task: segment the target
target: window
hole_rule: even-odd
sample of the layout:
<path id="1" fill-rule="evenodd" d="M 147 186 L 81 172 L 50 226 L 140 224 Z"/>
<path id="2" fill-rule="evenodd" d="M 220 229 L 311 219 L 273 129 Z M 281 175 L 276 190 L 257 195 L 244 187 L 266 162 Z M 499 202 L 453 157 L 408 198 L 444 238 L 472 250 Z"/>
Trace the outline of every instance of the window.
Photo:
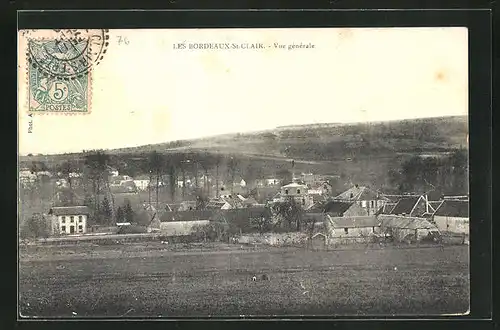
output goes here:
<path id="1" fill-rule="evenodd" d="M 373 209 L 374 205 L 374 201 L 370 201 L 370 205 Z"/>
<path id="2" fill-rule="evenodd" d="M 348 228 L 344 228 L 344 233 L 347 234 L 348 234 Z"/>
<path id="3" fill-rule="evenodd" d="M 70 234 L 74 234 L 75 230 L 75 226 L 70 226 Z"/>
<path id="4" fill-rule="evenodd" d="M 372 227 L 372 232 L 375 232 L 375 227 Z"/>
<path id="5" fill-rule="evenodd" d="M 297 194 L 300 194 L 300 189 L 297 189 Z"/>
<path id="6" fill-rule="evenodd" d="M 82 222 L 83 220 L 83 216 L 78 216 L 78 222 Z"/>
<path id="7" fill-rule="evenodd" d="M 66 232 L 66 226 L 61 226 L 61 232 Z"/>
<path id="8" fill-rule="evenodd" d="M 83 227 L 84 226 L 80 225 L 78 227 L 79 232 L 83 232 Z"/>
<path id="9" fill-rule="evenodd" d="M 70 216 L 70 222 L 73 223 L 74 223 L 74 216 Z"/>
<path id="10" fill-rule="evenodd" d="M 288 194 L 288 189 L 285 189 L 285 194 L 289 195 Z"/>
<path id="11" fill-rule="evenodd" d="M 62 216 L 61 218 L 61 222 L 64 223 L 65 223 L 65 219 L 66 221 L 65 216 Z"/>
<path id="12" fill-rule="evenodd" d="M 367 205 L 366 201 L 361 201 L 361 205 L 362 207 L 366 207 L 366 203 Z"/>
<path id="13" fill-rule="evenodd" d="M 350 195 L 350 198 L 353 198 L 354 196 L 352 192 Z"/>

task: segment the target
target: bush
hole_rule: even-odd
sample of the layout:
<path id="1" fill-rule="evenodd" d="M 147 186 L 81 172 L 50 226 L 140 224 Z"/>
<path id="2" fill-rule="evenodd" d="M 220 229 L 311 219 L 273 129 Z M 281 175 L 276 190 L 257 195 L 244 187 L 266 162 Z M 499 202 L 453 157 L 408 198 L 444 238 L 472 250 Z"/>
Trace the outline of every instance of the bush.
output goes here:
<path id="1" fill-rule="evenodd" d="M 123 226 L 119 227 L 117 234 L 134 234 L 147 233 L 147 228 L 143 226 L 133 225 L 129 225 L 131 226 Z"/>
<path id="2" fill-rule="evenodd" d="M 22 239 L 29 238 L 45 238 L 49 237 L 50 233 L 50 228 L 49 224 L 43 215 L 39 214 L 33 214 L 31 218 L 28 218 L 22 226 L 20 230 L 20 235 Z"/>

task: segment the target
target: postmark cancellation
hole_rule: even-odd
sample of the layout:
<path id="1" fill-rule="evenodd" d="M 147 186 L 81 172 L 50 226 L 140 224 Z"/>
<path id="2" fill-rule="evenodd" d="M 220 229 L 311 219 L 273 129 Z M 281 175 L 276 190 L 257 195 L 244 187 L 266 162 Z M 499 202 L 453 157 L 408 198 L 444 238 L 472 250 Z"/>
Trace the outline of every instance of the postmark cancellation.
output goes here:
<path id="1" fill-rule="evenodd" d="M 32 30 L 21 33 L 22 42 L 26 56 L 25 61 L 27 76 L 26 84 L 28 100 L 28 112 L 39 114 L 57 113 L 62 114 L 83 114 L 91 112 L 92 86 L 92 71 L 104 57 L 107 49 L 109 37 L 106 30 Z"/>

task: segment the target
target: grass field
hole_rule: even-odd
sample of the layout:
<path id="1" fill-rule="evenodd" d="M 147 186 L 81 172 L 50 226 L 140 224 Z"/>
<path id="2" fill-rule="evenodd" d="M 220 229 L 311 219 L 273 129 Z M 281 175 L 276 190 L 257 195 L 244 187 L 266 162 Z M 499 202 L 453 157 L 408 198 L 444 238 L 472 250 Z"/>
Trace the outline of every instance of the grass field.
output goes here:
<path id="1" fill-rule="evenodd" d="M 157 243 L 142 243 L 116 246 L 21 247 L 20 252 L 20 314 L 27 317 L 145 317 L 206 316 L 279 315 L 399 315 L 464 313 L 469 308 L 468 246 L 447 246 L 442 249 L 438 247 L 358 249 L 333 251 L 310 251 L 302 249 L 243 248 L 238 245 L 222 245 L 200 248 L 183 248 L 179 246 L 167 246 Z M 260 280 L 262 274 L 267 274 L 270 280 Z M 260 279 L 251 281 L 254 274 Z"/>

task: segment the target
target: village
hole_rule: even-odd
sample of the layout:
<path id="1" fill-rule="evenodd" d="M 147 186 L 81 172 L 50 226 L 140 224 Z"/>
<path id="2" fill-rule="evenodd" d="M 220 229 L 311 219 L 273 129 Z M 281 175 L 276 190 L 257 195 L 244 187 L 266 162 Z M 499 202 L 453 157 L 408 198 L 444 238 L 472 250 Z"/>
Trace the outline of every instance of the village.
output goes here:
<path id="1" fill-rule="evenodd" d="M 185 172 L 174 181 L 166 176 L 155 176 L 153 172 L 131 176 L 120 173 L 115 167 L 106 166 L 104 179 L 94 201 L 89 194 L 82 198 L 79 194 L 85 184 L 85 173 L 65 168 L 58 172 L 25 167 L 20 169 L 19 178 L 21 189 L 28 191 L 43 182 L 51 187 L 52 198 L 31 214 L 24 214 L 24 225 L 20 229 L 21 238 L 49 242 L 65 242 L 74 240 L 131 239 L 154 239 L 161 237 L 162 242 L 184 242 L 217 241 L 244 244 L 260 244 L 276 246 L 307 246 L 314 250 L 333 248 L 350 244 L 388 242 L 412 244 L 453 242 L 457 244 L 469 244 L 469 200 L 467 195 L 445 195 L 439 189 L 431 188 L 423 193 L 390 194 L 362 184 L 343 185 L 343 191 L 333 187 L 339 176 L 295 171 L 293 160 L 286 174 L 251 179 L 233 173 L 222 180 L 206 171 L 202 174 Z"/>

